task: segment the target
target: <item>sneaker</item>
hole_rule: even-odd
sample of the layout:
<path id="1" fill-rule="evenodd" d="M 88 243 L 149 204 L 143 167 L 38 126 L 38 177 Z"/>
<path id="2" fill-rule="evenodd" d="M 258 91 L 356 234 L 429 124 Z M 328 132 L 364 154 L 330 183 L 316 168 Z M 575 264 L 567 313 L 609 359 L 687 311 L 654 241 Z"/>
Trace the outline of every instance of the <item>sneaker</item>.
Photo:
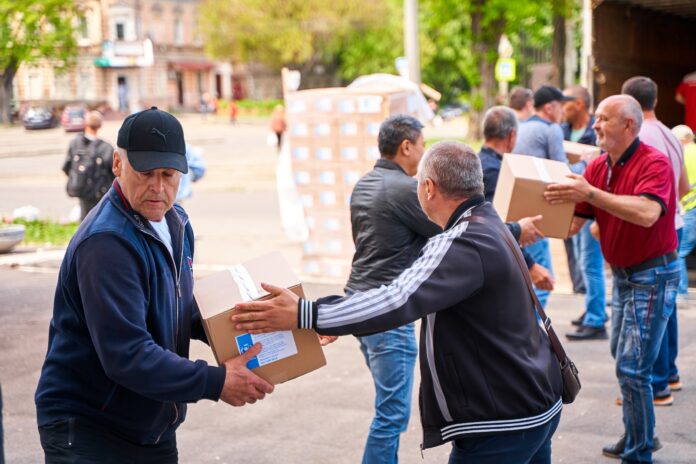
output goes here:
<path id="1" fill-rule="evenodd" d="M 625 447 L 625 434 L 620 437 L 618 442 L 612 445 L 605 446 L 602 450 L 603 455 L 612 458 L 620 459 L 621 455 L 624 451 Z M 659 451 L 662 447 L 661 443 L 658 437 L 654 435 L 653 440 L 653 446 L 652 453 Z"/>
<path id="2" fill-rule="evenodd" d="M 653 402 L 654 406 L 670 406 L 674 403 L 674 399 L 670 392 L 668 394 L 660 396 L 654 395 L 653 398 Z M 622 398 L 617 396 L 616 401 L 616 406 L 622 406 Z"/>
<path id="3" fill-rule="evenodd" d="M 667 395 L 661 396 L 654 395 L 653 400 L 654 407 L 655 406 L 670 406 L 674 403 L 674 399 L 670 391 Z"/>
<path id="4" fill-rule="evenodd" d="M 579 318 L 570 321 L 573 326 L 581 326 L 583 323 L 586 313 L 582 313 Z"/>
<path id="5" fill-rule="evenodd" d="M 673 377 L 672 377 L 668 380 L 668 384 L 670 388 L 671 391 L 679 391 L 682 389 L 683 385 L 678 375 Z"/>
<path id="6" fill-rule="evenodd" d="M 608 337 L 605 327 L 593 327 L 582 325 L 574 332 L 566 333 L 566 337 L 571 341 L 592 340 L 606 340 Z"/>

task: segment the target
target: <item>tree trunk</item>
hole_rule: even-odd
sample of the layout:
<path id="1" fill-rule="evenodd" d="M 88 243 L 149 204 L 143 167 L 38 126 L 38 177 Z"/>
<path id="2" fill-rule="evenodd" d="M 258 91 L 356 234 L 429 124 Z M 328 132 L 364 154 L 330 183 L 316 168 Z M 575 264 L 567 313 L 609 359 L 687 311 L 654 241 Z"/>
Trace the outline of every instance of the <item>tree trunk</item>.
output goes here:
<path id="1" fill-rule="evenodd" d="M 5 69 L 0 79 L 0 124 L 10 124 L 12 121 L 12 114 L 11 103 L 13 95 L 13 80 L 16 74 L 18 67 L 17 61 L 12 60 Z"/>
<path id="2" fill-rule="evenodd" d="M 567 37 L 566 34 L 566 17 L 568 13 L 569 6 L 566 0 L 553 0 L 552 4 L 553 20 L 552 18 L 553 28 L 552 63 L 556 71 L 555 79 L 552 83 L 557 86 L 563 87 L 569 84 L 565 82 L 565 58 Z"/>
<path id="3" fill-rule="evenodd" d="M 474 0 L 471 16 L 471 24 L 474 55 L 478 64 L 479 78 L 478 82 L 472 86 L 472 109 L 470 113 L 469 130 L 469 137 L 475 140 L 482 139 L 481 124 L 484 112 L 495 104 L 495 97 L 497 92 L 494 72 L 497 55 L 497 47 L 505 26 L 505 18 L 499 18 L 493 21 L 484 30 L 483 23 L 483 13 L 487 0 Z"/>

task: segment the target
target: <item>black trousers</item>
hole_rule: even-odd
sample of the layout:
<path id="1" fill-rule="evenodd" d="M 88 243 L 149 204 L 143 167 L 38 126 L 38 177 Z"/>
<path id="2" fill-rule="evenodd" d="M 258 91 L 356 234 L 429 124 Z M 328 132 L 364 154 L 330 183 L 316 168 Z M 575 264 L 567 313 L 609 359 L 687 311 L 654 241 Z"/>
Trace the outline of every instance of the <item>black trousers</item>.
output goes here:
<path id="1" fill-rule="evenodd" d="M 40 440 L 44 451 L 46 464 L 89 464 L 93 463 L 106 464 L 176 464 L 178 460 L 178 454 L 175 437 L 155 445 L 141 445 L 130 442 L 79 418 L 72 418 L 51 424 L 39 427 Z"/>

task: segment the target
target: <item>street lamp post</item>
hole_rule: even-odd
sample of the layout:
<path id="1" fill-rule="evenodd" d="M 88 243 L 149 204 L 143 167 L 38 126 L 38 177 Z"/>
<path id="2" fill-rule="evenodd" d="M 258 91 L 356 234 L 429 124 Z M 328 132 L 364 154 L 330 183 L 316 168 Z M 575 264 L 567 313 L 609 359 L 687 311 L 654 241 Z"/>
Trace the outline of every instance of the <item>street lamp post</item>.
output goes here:
<path id="1" fill-rule="evenodd" d="M 421 83 L 418 35 L 418 0 L 404 0 L 404 36 L 406 56 L 408 61 L 408 73 L 409 79 L 417 84 Z"/>

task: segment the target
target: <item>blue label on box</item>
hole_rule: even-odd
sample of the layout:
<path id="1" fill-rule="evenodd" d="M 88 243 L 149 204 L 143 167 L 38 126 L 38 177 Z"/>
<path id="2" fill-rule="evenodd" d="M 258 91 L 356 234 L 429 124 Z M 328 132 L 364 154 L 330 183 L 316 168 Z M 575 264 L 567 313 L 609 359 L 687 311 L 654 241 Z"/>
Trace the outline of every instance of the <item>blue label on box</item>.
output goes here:
<path id="1" fill-rule="evenodd" d="M 252 347 L 254 343 L 251 334 L 248 333 L 237 336 L 235 339 L 240 354 L 242 354 Z M 247 363 L 246 367 L 249 369 L 253 369 L 259 367 L 259 362 L 256 356 Z"/>

